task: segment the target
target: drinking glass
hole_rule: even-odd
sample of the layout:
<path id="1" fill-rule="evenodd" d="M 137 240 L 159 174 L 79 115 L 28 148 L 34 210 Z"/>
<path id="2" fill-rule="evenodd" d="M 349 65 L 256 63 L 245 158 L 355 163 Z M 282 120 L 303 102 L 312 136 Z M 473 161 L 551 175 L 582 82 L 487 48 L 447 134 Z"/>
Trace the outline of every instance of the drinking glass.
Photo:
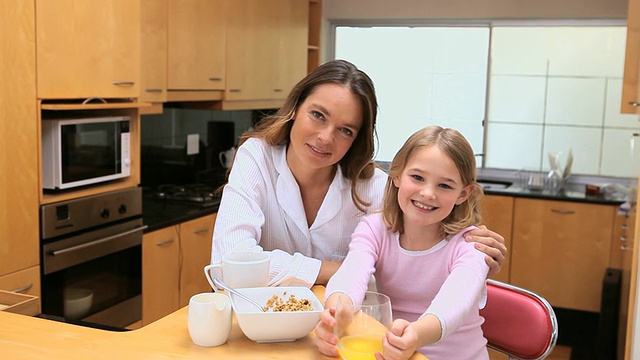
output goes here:
<path id="1" fill-rule="evenodd" d="M 367 291 L 362 304 L 354 305 L 347 296 L 341 296 L 337 304 L 335 317 L 338 322 L 334 330 L 339 339 L 337 346 L 340 356 L 345 360 L 375 360 L 375 352 L 382 352 L 382 340 L 392 323 L 392 316 L 391 303 L 389 297 L 380 293 Z"/>

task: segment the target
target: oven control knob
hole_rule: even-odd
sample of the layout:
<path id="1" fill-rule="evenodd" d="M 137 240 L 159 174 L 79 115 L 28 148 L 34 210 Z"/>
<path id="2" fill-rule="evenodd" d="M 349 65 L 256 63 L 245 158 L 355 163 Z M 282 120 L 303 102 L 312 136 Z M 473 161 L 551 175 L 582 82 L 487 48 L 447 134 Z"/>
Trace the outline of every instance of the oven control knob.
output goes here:
<path id="1" fill-rule="evenodd" d="M 107 208 L 103 208 L 100 214 L 101 217 L 105 219 L 109 217 L 110 213 L 109 209 Z"/>
<path id="2" fill-rule="evenodd" d="M 118 213 L 121 214 L 125 214 L 127 211 L 127 209 L 126 205 L 122 204 L 121 204 L 118 209 Z"/>

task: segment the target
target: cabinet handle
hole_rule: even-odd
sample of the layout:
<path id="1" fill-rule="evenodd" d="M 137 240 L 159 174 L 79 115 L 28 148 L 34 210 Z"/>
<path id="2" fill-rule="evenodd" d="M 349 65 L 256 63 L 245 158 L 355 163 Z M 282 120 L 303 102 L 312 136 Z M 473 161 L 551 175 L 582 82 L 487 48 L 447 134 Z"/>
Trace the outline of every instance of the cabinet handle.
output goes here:
<path id="1" fill-rule="evenodd" d="M 241 89 L 230 89 L 229 92 L 233 92 L 237 93 L 241 92 Z"/>
<path id="2" fill-rule="evenodd" d="M 161 246 L 172 243 L 176 240 L 174 238 L 170 238 L 170 239 L 164 241 L 158 242 L 156 244 L 157 246 Z"/>
<path id="3" fill-rule="evenodd" d="M 629 102 L 629 104 L 635 107 L 636 107 L 640 106 L 640 102 Z"/>
<path id="4" fill-rule="evenodd" d="M 160 89 L 145 89 L 146 92 L 156 93 L 160 93 L 164 90 Z"/>
<path id="5" fill-rule="evenodd" d="M 213 77 L 208 79 L 211 81 L 222 81 L 222 78 L 218 77 Z"/>
<path id="6" fill-rule="evenodd" d="M 552 209 L 551 211 L 555 213 L 566 215 L 575 214 L 575 211 L 571 210 L 570 210 Z"/>
<path id="7" fill-rule="evenodd" d="M 112 84 L 115 85 L 132 86 L 136 83 L 132 81 L 113 81 Z"/>
<path id="8" fill-rule="evenodd" d="M 621 242 L 626 242 L 627 241 L 626 236 L 621 236 L 620 239 Z"/>
<path id="9" fill-rule="evenodd" d="M 194 234 L 198 234 L 205 233 L 209 231 L 209 228 L 203 228 L 205 229 L 201 229 L 194 231 Z"/>
<path id="10" fill-rule="evenodd" d="M 620 246 L 620 249 L 623 251 L 629 251 L 633 249 L 631 246 L 627 246 L 624 245 Z"/>
<path id="11" fill-rule="evenodd" d="M 13 293 L 21 293 L 26 291 L 33 287 L 33 283 L 31 283 L 26 286 L 18 289 L 12 290 L 10 291 Z"/>
<path id="12" fill-rule="evenodd" d="M 283 90 L 278 88 L 273 90 L 275 92 L 282 92 Z"/>

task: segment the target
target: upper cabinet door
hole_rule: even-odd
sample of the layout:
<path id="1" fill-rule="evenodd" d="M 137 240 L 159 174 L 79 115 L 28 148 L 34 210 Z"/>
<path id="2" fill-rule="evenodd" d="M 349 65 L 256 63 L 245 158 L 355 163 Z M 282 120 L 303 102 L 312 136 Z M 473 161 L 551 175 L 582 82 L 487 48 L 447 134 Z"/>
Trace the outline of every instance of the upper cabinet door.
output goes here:
<path id="1" fill-rule="evenodd" d="M 278 5 L 273 7 L 276 11 L 274 15 L 274 38 L 273 40 L 274 48 L 272 52 L 274 56 L 274 69 L 278 70 L 270 73 L 276 76 L 272 80 L 273 84 L 272 90 L 274 97 L 284 99 L 295 84 L 303 78 L 307 73 L 307 51 L 309 20 L 309 5 L 307 1 L 293 0 L 286 0 L 284 1 L 278 1 Z"/>
<path id="2" fill-rule="evenodd" d="M 140 101 L 159 102 L 166 101 L 167 95 L 167 16 L 168 6 L 166 0 L 141 0 L 141 40 Z"/>
<path id="3" fill-rule="evenodd" d="M 261 100 L 284 99 L 294 84 L 306 74 L 307 59 L 308 15 L 308 2 L 297 0 L 235 0 L 230 2 L 227 29 L 227 85 L 224 100 Z"/>
<path id="4" fill-rule="evenodd" d="M 621 112 L 635 114 L 640 104 L 640 93 L 639 89 L 640 71 L 640 1 L 634 0 L 629 0 L 628 5 L 627 34 L 624 73 L 622 95 Z"/>
<path id="5" fill-rule="evenodd" d="M 40 99 L 63 98 L 87 98 L 91 97 L 114 98 L 138 97 L 139 91 L 140 46 L 140 2 L 127 0 L 49 0 L 36 2 L 37 92 Z"/>
<path id="6" fill-rule="evenodd" d="M 172 90 L 223 90 L 225 86 L 226 10 L 226 0 L 169 0 L 168 33 L 168 88 Z M 235 40 L 240 42 L 244 39 L 239 38 Z"/>

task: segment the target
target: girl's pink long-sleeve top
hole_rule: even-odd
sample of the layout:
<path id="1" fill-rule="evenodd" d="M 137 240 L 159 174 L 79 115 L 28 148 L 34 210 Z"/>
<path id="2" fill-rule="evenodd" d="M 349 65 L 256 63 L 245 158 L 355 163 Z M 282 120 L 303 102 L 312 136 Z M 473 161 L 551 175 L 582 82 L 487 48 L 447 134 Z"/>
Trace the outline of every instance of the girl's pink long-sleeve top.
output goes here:
<path id="1" fill-rule="evenodd" d="M 439 318 L 442 326 L 442 337 L 437 343 L 423 347 L 419 351 L 431 360 L 448 359 L 489 359 L 481 327 L 484 320 L 478 313 L 486 301 L 486 287 L 485 282 L 489 269 L 485 261 L 485 254 L 475 249 L 474 244 L 465 242 L 462 234 L 473 229 L 473 226 L 443 240 L 432 248 L 421 251 L 407 251 L 400 246 L 398 233 L 389 232 L 382 220 L 382 214 L 373 214 L 363 218 L 354 231 L 347 256 L 341 267 L 327 284 L 326 297 L 335 292 L 345 292 L 356 303 L 362 302 L 371 274 L 375 274 L 377 290 L 391 298 L 394 319 L 402 318 L 412 322 L 427 314 L 433 314 Z"/>

